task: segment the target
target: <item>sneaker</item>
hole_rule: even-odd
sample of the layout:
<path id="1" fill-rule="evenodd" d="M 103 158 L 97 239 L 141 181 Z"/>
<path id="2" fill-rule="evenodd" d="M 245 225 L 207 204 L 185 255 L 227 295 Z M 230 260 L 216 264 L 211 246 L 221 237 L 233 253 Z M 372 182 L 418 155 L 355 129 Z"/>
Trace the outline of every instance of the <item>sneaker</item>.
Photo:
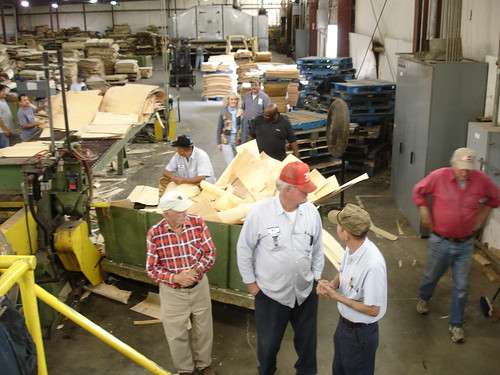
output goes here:
<path id="1" fill-rule="evenodd" d="M 200 374 L 203 375 L 215 375 L 215 373 L 211 367 L 209 366 L 208 366 L 204 368 L 199 370 Z"/>
<path id="2" fill-rule="evenodd" d="M 420 299 L 417 304 L 416 309 L 418 313 L 424 315 L 428 313 L 429 311 L 428 300 Z"/>
<path id="3" fill-rule="evenodd" d="M 465 338 L 464 331 L 461 327 L 451 327 L 450 325 L 449 330 L 452 336 L 452 341 L 456 343 L 463 343 L 465 342 Z"/>

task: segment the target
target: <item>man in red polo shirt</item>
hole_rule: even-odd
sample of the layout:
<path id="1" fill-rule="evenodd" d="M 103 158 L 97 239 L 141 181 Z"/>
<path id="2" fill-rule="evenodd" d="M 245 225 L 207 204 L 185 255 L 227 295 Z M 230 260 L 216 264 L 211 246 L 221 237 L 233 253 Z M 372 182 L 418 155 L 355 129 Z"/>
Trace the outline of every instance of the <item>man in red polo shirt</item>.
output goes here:
<path id="1" fill-rule="evenodd" d="M 452 299 L 449 318 L 449 328 L 453 342 L 462 343 L 466 340 L 462 326 L 464 311 L 467 301 L 470 278 L 475 232 L 480 229 L 488 217 L 491 209 L 499 206 L 499 189 L 493 182 L 486 173 L 475 170 L 476 156 L 473 150 L 466 148 L 458 148 L 453 154 L 451 160 L 451 167 L 442 168 L 434 171 L 413 187 L 413 201 L 419 208 L 422 224 L 430 229 L 428 262 L 420 285 L 419 292 L 420 299 L 417 305 L 417 311 L 421 314 L 427 314 L 429 310 L 429 301 L 440 278 L 450 266 L 452 270 L 453 284 Z M 427 196 L 432 196 L 432 209 L 428 207 Z"/>

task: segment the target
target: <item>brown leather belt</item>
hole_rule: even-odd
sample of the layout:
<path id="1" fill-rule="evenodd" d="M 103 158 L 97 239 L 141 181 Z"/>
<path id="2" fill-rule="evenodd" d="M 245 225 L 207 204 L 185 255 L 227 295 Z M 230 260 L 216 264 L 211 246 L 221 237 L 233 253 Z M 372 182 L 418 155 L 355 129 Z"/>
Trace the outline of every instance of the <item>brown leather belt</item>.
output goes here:
<path id="1" fill-rule="evenodd" d="M 352 328 L 356 328 L 368 326 L 370 324 L 364 323 L 358 323 L 352 322 L 340 315 L 340 321 L 348 326 Z"/>
<path id="2" fill-rule="evenodd" d="M 189 286 L 185 287 L 180 287 L 180 289 L 191 289 L 197 286 L 199 282 L 197 280 L 196 282 Z"/>
<path id="3" fill-rule="evenodd" d="M 472 235 L 462 238 L 449 238 L 441 235 L 435 232 L 431 232 L 438 237 L 446 240 L 453 243 L 462 243 L 467 241 L 473 237 Z"/>

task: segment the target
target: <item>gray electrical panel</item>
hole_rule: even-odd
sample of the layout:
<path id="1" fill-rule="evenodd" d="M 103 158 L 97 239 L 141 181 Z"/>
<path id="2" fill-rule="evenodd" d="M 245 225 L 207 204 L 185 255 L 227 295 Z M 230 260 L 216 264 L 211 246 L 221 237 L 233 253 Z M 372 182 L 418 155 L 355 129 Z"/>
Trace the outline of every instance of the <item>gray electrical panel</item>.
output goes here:
<path id="1" fill-rule="evenodd" d="M 433 170 L 448 166 L 451 155 L 456 148 L 466 147 L 468 123 L 483 115 L 486 89 L 487 63 L 467 61 L 459 62 L 424 61 L 414 59 L 412 55 L 399 55 L 398 63 L 391 177 L 391 192 L 399 208 L 419 235 L 424 236 L 428 235 L 427 229 L 421 226 L 419 212 L 412 199 L 412 187 Z"/>
<path id="2" fill-rule="evenodd" d="M 500 187 L 500 126 L 492 126 L 492 122 L 470 122 L 468 129 L 467 146 L 475 151 L 482 164 L 481 169 L 488 174 L 493 181 Z"/>

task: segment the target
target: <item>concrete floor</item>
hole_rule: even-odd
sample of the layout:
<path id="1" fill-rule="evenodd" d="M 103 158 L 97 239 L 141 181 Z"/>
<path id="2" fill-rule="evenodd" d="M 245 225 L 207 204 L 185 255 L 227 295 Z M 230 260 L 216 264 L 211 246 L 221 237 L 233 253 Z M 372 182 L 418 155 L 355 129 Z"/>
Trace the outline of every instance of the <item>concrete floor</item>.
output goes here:
<path id="1" fill-rule="evenodd" d="M 447 318 L 452 278 L 447 274 L 439 284 L 428 316 L 421 316 L 416 312 L 417 290 L 426 260 L 427 239 L 419 239 L 395 205 L 389 193 L 390 174 L 386 170 L 346 191 L 345 202 L 361 204 L 367 209 L 376 225 L 397 235 L 396 219 L 401 223 L 404 234 L 394 243 L 371 232 L 369 236 L 379 247 L 386 258 L 389 282 L 387 313 L 380 322 L 380 345 L 377 353 L 376 374 L 498 374 L 498 357 L 500 345 L 500 325 L 482 316 L 478 302 L 481 295 L 492 297 L 498 286 L 492 283 L 481 273 L 480 266 L 474 261 L 469 303 L 467 307 L 465 328 L 467 342 L 461 345 L 453 343 L 448 332 Z M 144 299 L 149 291 L 157 291 L 156 287 L 118 278 L 114 284 L 120 288 L 134 291 L 127 306 L 97 295 L 91 295 L 79 305 L 81 313 L 169 371 L 174 371 L 162 326 L 158 324 L 135 326 L 132 321 L 149 319 L 143 315 L 130 310 L 132 306 Z M 45 344 L 48 367 L 50 375 L 80 375 L 95 374 L 120 375 L 149 373 L 132 361 L 100 341 L 67 319 L 62 326 Z M 253 311 L 213 301 L 214 336 L 213 366 L 218 375 L 236 375 L 257 374 L 256 337 Z M 218 177 L 225 168 L 223 159 L 215 144 L 215 133 L 217 116 L 222 107 L 222 102 L 201 100 L 201 75 L 196 73 L 198 83 L 194 89 L 184 88 L 172 90 L 172 94 L 181 94 L 181 120 L 176 133 L 192 135 L 196 145 L 209 153 Z M 124 189 L 113 200 L 126 198 L 136 184 L 157 186 L 157 180 L 174 150 L 166 143 L 135 143 L 128 148 L 130 167 L 125 173 L 128 183 L 102 183 L 101 190 L 117 187 Z M 320 300 L 318 342 L 318 375 L 330 374 L 333 355 L 333 333 L 339 317 L 336 304 L 329 300 Z M 279 354 L 277 375 L 290 375 L 295 373 L 293 367 L 296 357 L 293 345 L 291 328 L 288 329 Z M 328 261 L 322 277 L 330 279 L 337 273 Z M 336 235 L 331 224 L 324 220 L 324 227 Z M 338 204 L 338 198 L 334 197 L 326 204 Z M 154 78 L 140 83 L 157 83 Z M 349 180 L 357 175 L 349 175 Z"/>

